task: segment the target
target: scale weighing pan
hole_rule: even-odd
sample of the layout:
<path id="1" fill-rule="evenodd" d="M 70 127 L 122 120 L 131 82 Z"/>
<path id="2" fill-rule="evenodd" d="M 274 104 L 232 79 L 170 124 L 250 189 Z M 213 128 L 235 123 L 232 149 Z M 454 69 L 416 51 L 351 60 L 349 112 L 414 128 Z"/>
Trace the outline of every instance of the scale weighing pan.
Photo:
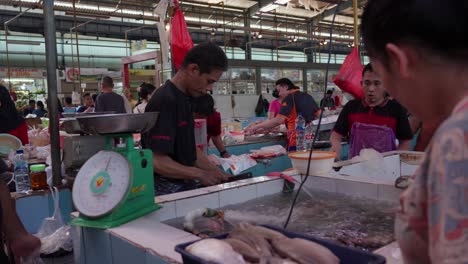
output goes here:
<path id="1" fill-rule="evenodd" d="M 147 113 L 131 114 L 117 114 L 95 115 L 76 117 L 82 131 L 89 134 L 95 134 L 104 135 L 108 134 L 137 133 L 142 133 L 146 132 L 154 126 L 159 115 L 159 112 L 145 112 Z"/>

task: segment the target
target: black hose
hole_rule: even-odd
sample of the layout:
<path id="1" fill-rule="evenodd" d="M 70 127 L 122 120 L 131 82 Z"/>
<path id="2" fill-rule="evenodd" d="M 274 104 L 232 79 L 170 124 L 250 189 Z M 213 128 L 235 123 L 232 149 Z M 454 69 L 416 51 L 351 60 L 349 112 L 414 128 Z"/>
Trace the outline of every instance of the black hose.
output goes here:
<path id="1" fill-rule="evenodd" d="M 284 229 L 286 229 L 289 223 L 297 201 L 299 195 L 305 182 L 307 181 L 310 170 L 310 166 L 315 143 L 318 137 L 319 132 L 324 111 L 324 107 L 321 105 L 321 111 L 312 145 L 309 154 L 309 158 L 305 177 L 301 182 L 299 186 L 298 190 L 295 195 L 289 211 L 288 216 L 284 225 Z M 327 92 L 328 86 L 328 78 L 329 68 L 331 60 L 332 42 L 333 26 L 334 28 L 336 16 L 342 1 L 340 1 L 337 5 L 334 12 L 332 23 L 330 28 L 329 37 L 328 56 L 328 60 L 326 68 L 325 80 L 324 93 L 324 98 Z"/>

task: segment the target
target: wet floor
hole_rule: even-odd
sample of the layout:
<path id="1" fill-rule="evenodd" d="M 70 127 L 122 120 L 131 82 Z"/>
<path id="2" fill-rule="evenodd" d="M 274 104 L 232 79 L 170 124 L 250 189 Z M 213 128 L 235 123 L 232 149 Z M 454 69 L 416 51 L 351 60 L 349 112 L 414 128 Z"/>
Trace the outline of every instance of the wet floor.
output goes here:
<path id="1" fill-rule="evenodd" d="M 386 245 L 393 241 L 394 210 L 396 204 L 348 196 L 340 194 L 317 191 L 311 191 L 309 195 L 302 193 L 299 197 L 288 228 L 289 231 L 312 235 L 331 240 L 350 246 L 368 250 L 373 250 Z M 260 224 L 266 224 L 283 227 L 294 195 L 282 193 L 256 199 L 243 203 L 225 207 L 225 219 L 230 223 L 248 222 Z M 165 222 L 178 228 L 182 228 L 183 217 Z M 229 231 L 229 224 L 227 224 L 224 231 Z"/>

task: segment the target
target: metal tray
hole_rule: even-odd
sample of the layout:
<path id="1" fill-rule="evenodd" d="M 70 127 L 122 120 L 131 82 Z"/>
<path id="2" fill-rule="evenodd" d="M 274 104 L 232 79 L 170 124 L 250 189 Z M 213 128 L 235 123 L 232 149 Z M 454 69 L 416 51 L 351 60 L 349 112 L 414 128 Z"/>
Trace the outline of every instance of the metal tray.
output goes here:
<path id="1" fill-rule="evenodd" d="M 98 134 L 102 135 L 107 134 L 132 133 L 142 133 L 146 132 L 154 126 L 160 113 L 156 112 L 146 112 L 148 113 L 134 114 L 114 114 L 102 115 L 86 116 L 76 117 L 82 131 L 89 134 Z"/>

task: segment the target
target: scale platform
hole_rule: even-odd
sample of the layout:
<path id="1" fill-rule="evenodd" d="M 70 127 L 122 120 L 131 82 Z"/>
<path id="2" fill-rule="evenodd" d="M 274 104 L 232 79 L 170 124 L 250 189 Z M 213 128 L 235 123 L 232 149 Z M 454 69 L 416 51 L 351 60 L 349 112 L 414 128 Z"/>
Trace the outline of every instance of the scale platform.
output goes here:
<path id="1" fill-rule="evenodd" d="M 131 131 L 143 133 L 152 127 L 157 119 L 158 113 L 145 113 L 140 114 L 106 115 L 101 116 L 83 117 L 84 121 L 77 119 L 82 129 L 88 133 L 101 135 L 106 137 L 106 147 L 86 161 L 79 171 L 74 183 L 72 195 L 75 207 L 79 212 L 79 217 L 72 220 L 70 224 L 96 228 L 110 228 L 118 226 L 159 209 L 159 205 L 155 204 L 154 196 L 153 161 L 153 155 L 151 150 L 143 149 L 135 149 Z M 132 122 L 137 125 L 121 126 L 124 122 Z M 108 127 L 114 122 L 118 122 L 117 128 Z M 108 134 L 113 131 L 117 133 Z"/>

